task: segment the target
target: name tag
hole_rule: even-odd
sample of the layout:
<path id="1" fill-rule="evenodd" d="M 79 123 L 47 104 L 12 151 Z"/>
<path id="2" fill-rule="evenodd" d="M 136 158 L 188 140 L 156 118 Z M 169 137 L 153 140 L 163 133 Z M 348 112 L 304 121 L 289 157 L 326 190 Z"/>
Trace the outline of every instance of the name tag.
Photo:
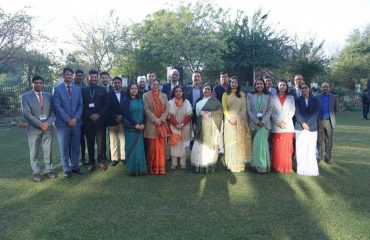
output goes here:
<path id="1" fill-rule="evenodd" d="M 90 103 L 89 106 L 89 108 L 93 108 L 94 107 L 94 103 Z"/>
<path id="2" fill-rule="evenodd" d="M 39 115 L 40 122 L 41 121 L 46 121 L 47 119 L 47 115 L 46 114 L 43 114 Z"/>
<path id="3" fill-rule="evenodd" d="M 257 118 L 262 118 L 263 116 L 262 112 L 258 112 L 260 113 L 257 113 Z"/>

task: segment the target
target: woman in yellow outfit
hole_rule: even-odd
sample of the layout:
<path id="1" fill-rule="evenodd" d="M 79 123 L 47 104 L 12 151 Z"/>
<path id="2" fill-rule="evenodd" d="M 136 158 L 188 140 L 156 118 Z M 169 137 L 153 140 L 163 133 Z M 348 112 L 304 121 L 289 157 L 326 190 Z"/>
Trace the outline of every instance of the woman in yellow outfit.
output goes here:
<path id="1" fill-rule="evenodd" d="M 245 170 L 245 164 L 251 160 L 252 156 L 252 143 L 250 130 L 248 125 L 247 108 L 246 98 L 245 93 L 240 90 L 240 85 L 237 77 L 232 77 L 230 81 L 228 91 L 223 95 L 222 100 L 223 111 L 225 116 L 224 123 L 224 134 L 225 152 L 224 157 L 227 168 L 233 172 L 240 172 Z"/>

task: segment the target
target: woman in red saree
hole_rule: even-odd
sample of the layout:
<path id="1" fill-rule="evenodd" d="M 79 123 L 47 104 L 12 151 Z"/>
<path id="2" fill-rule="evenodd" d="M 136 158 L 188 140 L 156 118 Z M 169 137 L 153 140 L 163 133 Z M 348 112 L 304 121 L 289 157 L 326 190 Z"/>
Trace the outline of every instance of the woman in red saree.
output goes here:
<path id="1" fill-rule="evenodd" d="M 144 137 L 146 138 L 148 149 L 148 164 L 149 174 L 156 175 L 161 175 L 165 174 L 165 164 L 166 152 L 165 145 L 166 139 L 170 134 L 170 130 L 166 122 L 168 115 L 169 110 L 167 96 L 159 91 L 160 85 L 160 81 L 156 79 L 152 81 L 151 90 L 143 95 L 144 107 L 145 112 L 146 116 L 146 123 L 144 133 Z"/>

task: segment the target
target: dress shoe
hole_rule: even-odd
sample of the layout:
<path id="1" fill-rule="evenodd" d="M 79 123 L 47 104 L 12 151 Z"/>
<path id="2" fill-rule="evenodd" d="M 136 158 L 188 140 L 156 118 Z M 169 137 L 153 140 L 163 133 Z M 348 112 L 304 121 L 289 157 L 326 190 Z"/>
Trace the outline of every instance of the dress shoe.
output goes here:
<path id="1" fill-rule="evenodd" d="M 42 182 L 42 178 L 40 174 L 34 174 L 33 177 L 33 181 L 36 182 Z"/>
<path id="2" fill-rule="evenodd" d="M 90 164 L 88 168 L 89 173 L 90 172 L 93 172 L 95 169 L 95 164 Z"/>
<path id="3" fill-rule="evenodd" d="M 118 160 L 113 160 L 111 164 L 113 166 L 115 166 L 120 163 L 119 162 Z"/>
<path id="4" fill-rule="evenodd" d="M 70 178 L 72 176 L 71 171 L 66 171 L 68 172 L 64 172 L 64 178 Z"/>
<path id="5" fill-rule="evenodd" d="M 84 165 L 88 165 L 89 163 L 89 161 L 85 159 L 81 159 L 82 164 Z"/>
<path id="6" fill-rule="evenodd" d="M 330 165 L 331 163 L 332 165 L 334 161 L 331 159 L 327 160 L 325 162 Z"/>
<path id="7" fill-rule="evenodd" d="M 78 168 L 74 168 L 76 169 L 72 169 L 72 172 L 78 174 L 78 175 L 82 175 L 84 173 Z"/>
<path id="8" fill-rule="evenodd" d="M 100 163 L 99 167 L 101 171 L 106 171 L 107 169 L 107 165 L 106 167 L 105 163 Z"/>
<path id="9" fill-rule="evenodd" d="M 46 176 L 50 179 L 54 179 L 57 178 L 57 175 L 52 172 L 49 172 L 44 175 Z"/>

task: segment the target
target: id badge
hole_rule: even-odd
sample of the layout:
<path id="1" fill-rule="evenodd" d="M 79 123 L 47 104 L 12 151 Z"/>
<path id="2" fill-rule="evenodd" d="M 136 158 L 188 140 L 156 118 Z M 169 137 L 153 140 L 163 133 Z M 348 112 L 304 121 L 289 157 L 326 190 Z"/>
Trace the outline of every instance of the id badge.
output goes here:
<path id="1" fill-rule="evenodd" d="M 263 116 L 262 112 L 258 112 L 260 113 L 257 113 L 257 118 L 262 118 Z"/>
<path id="2" fill-rule="evenodd" d="M 47 115 L 46 114 L 43 114 L 39 115 L 40 122 L 41 121 L 46 121 L 47 119 Z"/>
<path id="3" fill-rule="evenodd" d="M 94 107 L 94 103 L 90 103 L 89 106 L 89 108 L 93 108 Z"/>

